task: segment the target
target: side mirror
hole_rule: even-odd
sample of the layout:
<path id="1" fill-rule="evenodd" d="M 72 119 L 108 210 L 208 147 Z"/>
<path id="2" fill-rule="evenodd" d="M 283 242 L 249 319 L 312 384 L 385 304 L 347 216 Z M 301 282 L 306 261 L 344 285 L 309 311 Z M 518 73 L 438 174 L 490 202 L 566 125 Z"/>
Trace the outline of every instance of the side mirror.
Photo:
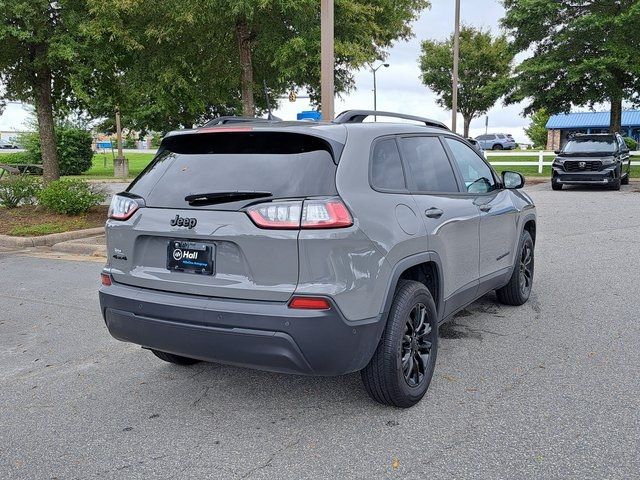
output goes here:
<path id="1" fill-rule="evenodd" d="M 520 173 L 511 171 L 503 171 L 502 174 L 502 180 L 505 188 L 510 189 L 521 189 L 525 184 L 525 178 Z"/>
<path id="2" fill-rule="evenodd" d="M 561 150 L 554 150 L 554 154 L 559 155 L 561 152 Z"/>

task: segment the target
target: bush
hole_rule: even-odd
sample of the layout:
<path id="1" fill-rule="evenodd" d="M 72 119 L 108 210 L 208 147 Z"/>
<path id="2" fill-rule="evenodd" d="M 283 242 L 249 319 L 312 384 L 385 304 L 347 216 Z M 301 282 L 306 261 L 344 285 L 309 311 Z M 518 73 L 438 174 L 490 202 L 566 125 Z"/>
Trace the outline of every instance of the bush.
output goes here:
<path id="1" fill-rule="evenodd" d="M 22 204 L 31 204 L 42 189 L 42 185 L 39 179 L 28 176 L 16 176 L 8 177 L 0 182 L 0 205 L 9 208 L 15 208 Z"/>
<path id="2" fill-rule="evenodd" d="M 128 136 L 123 139 L 123 148 L 132 149 L 138 148 L 137 147 L 137 139 L 134 137 Z"/>
<path id="3" fill-rule="evenodd" d="M 64 179 L 49 183 L 45 188 L 41 190 L 37 196 L 39 203 L 46 208 L 57 213 L 71 215 L 75 215 L 87 212 L 90 208 L 99 204 L 106 199 L 106 194 L 101 190 L 82 180 L 70 179 Z"/>
<path id="4" fill-rule="evenodd" d="M 92 145 L 92 138 L 89 132 L 79 128 L 60 125 L 56 125 L 56 140 L 60 172 L 61 175 L 78 175 L 83 173 L 90 169 L 92 165 L 93 154 Z M 23 157 L 24 162 L 15 162 L 18 163 L 29 163 L 42 164 L 42 157 L 38 133 L 33 132 L 20 135 L 18 141 L 26 150 Z"/>
<path id="5" fill-rule="evenodd" d="M 624 137 L 624 140 L 628 148 L 632 151 L 633 151 L 637 150 L 638 144 L 638 142 L 632 138 L 630 137 Z"/>
<path id="6" fill-rule="evenodd" d="M 4 154 L 0 157 L 0 163 L 9 165 L 16 164 L 24 164 L 37 163 L 32 161 L 32 159 L 28 152 L 16 152 L 18 153 Z"/>

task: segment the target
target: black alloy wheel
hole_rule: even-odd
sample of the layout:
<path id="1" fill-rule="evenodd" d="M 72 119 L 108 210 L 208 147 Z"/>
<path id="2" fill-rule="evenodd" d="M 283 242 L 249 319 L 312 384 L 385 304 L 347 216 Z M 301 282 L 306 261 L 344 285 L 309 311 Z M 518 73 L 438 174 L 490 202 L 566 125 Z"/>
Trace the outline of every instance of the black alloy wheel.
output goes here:
<path id="1" fill-rule="evenodd" d="M 429 366 L 432 343 L 432 335 L 433 331 L 430 324 L 426 321 L 427 315 L 427 307 L 421 303 L 417 303 L 410 312 L 406 322 L 404 335 L 401 348 L 401 353 L 402 367 L 405 380 L 409 386 L 414 387 L 420 385 Z"/>

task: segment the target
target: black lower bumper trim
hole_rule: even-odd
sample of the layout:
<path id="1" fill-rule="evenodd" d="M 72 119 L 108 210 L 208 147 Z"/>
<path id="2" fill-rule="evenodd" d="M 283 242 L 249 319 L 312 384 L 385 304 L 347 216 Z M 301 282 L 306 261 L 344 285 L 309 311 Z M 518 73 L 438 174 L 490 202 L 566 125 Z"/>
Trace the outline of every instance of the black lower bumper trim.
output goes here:
<path id="1" fill-rule="evenodd" d="M 338 375 L 360 370 L 367 364 L 376 348 L 383 328 L 382 322 L 377 319 L 352 325 L 346 322 L 336 307 L 325 311 L 290 310 L 286 304 L 267 302 L 248 302 L 217 299 L 161 292 L 115 284 L 100 289 L 100 301 L 106 325 L 113 337 L 148 348 L 197 359 L 285 373 L 313 375 Z"/>

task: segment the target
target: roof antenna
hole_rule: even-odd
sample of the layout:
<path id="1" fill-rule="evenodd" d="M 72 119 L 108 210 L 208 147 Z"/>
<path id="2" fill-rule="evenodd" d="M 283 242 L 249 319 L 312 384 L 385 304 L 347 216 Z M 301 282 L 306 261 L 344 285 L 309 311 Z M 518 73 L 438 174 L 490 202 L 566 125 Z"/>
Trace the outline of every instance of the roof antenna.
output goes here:
<path id="1" fill-rule="evenodd" d="M 268 112 L 268 120 L 273 120 L 273 115 L 272 115 L 270 103 L 268 93 L 267 84 L 266 79 L 263 79 L 264 91 L 265 98 Z"/>

